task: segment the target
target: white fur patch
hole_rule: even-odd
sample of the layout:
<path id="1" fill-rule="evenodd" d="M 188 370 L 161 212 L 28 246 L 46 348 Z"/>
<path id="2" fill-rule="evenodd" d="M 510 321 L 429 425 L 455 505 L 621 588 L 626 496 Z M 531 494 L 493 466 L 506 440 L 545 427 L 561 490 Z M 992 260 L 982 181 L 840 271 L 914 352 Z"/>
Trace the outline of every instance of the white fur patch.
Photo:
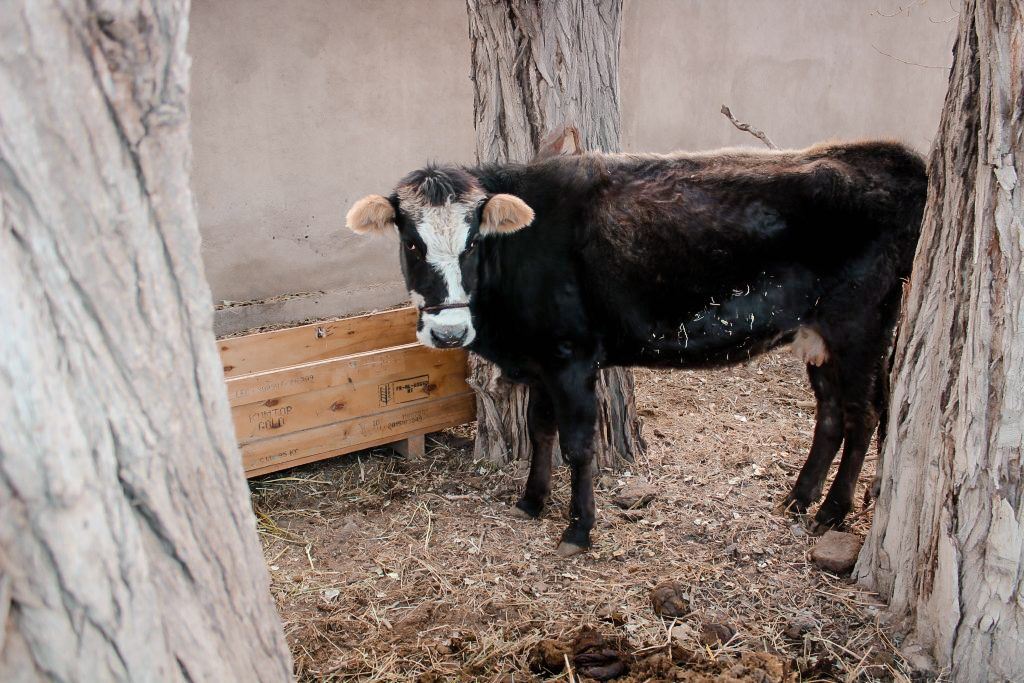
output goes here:
<path id="1" fill-rule="evenodd" d="M 829 360 L 830 354 L 823 338 L 815 331 L 806 327 L 801 327 L 797 331 L 791 348 L 795 355 L 807 364 L 820 367 Z"/>
<path id="2" fill-rule="evenodd" d="M 461 345 L 468 346 L 475 338 L 475 331 L 468 308 L 460 308 L 456 309 L 446 309 L 436 314 L 428 313 L 421 313 L 423 323 L 422 328 L 417 331 L 417 339 L 425 346 L 434 346 L 431 336 L 432 329 L 439 329 L 456 327 L 465 329 L 466 333 Z"/>
<path id="3" fill-rule="evenodd" d="M 447 294 L 443 304 L 468 303 L 468 296 L 462 281 L 460 257 L 466 247 L 470 225 L 465 218 L 477 208 L 472 204 L 456 203 L 438 207 L 432 206 L 421 207 L 416 229 L 426 248 L 425 260 L 444 278 Z M 417 335 L 420 342 L 431 347 L 431 328 L 442 328 L 461 327 L 467 330 L 463 345 L 469 345 L 476 336 L 468 308 L 445 309 L 437 313 L 421 313 L 423 324 Z M 418 298 L 422 303 L 423 297 L 413 292 L 414 301 Z"/>

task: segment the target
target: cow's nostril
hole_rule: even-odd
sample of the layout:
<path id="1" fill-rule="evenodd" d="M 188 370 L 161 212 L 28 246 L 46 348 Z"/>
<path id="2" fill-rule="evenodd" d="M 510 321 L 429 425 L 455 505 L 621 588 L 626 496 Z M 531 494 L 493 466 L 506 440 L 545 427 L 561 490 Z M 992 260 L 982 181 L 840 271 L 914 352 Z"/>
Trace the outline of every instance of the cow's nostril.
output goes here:
<path id="1" fill-rule="evenodd" d="M 451 348 L 460 346 L 466 337 L 467 332 L 466 329 L 453 328 L 449 329 L 431 329 L 431 339 L 436 347 L 443 348 Z"/>

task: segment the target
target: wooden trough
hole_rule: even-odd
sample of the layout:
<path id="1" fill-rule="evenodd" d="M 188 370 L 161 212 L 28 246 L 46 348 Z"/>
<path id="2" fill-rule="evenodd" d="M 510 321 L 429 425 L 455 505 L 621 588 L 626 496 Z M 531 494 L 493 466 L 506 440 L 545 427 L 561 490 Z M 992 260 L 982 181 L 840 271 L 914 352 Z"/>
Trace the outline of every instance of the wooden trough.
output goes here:
<path id="1" fill-rule="evenodd" d="M 410 307 L 385 312 L 218 340 L 233 418 L 247 476 L 254 476 L 379 445 L 392 444 L 407 455 L 422 453 L 424 434 L 464 423 L 475 418 L 475 399 L 466 381 L 467 353 L 461 350 L 435 350 L 424 347 L 415 340 L 416 310 Z"/>

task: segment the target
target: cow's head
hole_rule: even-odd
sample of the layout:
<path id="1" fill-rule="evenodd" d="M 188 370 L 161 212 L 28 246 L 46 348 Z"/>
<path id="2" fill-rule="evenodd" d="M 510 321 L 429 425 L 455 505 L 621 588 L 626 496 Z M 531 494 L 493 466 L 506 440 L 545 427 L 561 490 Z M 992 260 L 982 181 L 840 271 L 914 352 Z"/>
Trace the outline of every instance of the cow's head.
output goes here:
<path id="1" fill-rule="evenodd" d="M 476 336 L 468 306 L 476 292 L 479 258 L 478 241 L 489 236 L 512 233 L 530 224 L 535 216 L 533 210 L 519 198 L 508 194 L 487 194 L 473 175 L 457 167 L 429 167 L 413 172 L 404 178 L 390 197 L 371 195 L 356 202 L 346 216 L 347 227 L 359 234 L 382 233 L 396 230 L 401 240 L 400 257 L 403 274 L 412 299 L 420 310 L 417 338 L 425 345 L 437 348 L 468 346 Z"/>

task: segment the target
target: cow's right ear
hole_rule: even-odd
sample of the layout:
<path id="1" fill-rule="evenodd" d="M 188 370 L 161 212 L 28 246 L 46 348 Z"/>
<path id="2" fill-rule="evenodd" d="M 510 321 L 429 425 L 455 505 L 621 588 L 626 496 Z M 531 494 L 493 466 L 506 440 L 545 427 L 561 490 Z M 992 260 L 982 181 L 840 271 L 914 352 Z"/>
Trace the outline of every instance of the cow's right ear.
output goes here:
<path id="1" fill-rule="evenodd" d="M 535 214 L 532 208 L 518 197 L 508 194 L 496 194 L 489 198 L 483 208 L 481 217 L 480 230 L 482 235 L 495 234 L 507 234 L 515 232 L 528 225 L 534 220 Z"/>
<path id="2" fill-rule="evenodd" d="M 357 201 L 348 212 L 346 216 L 346 224 L 349 229 L 358 234 L 364 234 L 373 233 L 380 234 L 391 228 L 395 228 L 395 209 L 391 202 L 386 198 L 380 195 L 369 195 Z"/>

